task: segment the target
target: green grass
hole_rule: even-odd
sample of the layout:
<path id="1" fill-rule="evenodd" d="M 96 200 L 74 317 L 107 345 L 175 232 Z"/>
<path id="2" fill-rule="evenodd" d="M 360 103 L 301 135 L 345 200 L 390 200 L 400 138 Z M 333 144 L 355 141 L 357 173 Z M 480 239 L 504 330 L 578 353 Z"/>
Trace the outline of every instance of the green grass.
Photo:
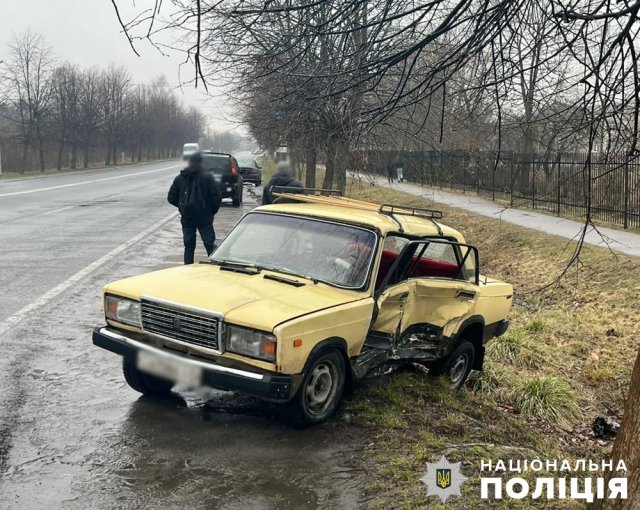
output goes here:
<path id="1" fill-rule="evenodd" d="M 537 375 L 518 384 L 514 391 L 514 408 L 521 413 L 543 418 L 555 422 L 571 422 L 579 414 L 575 394 L 567 382 L 557 377 L 549 375 Z"/>

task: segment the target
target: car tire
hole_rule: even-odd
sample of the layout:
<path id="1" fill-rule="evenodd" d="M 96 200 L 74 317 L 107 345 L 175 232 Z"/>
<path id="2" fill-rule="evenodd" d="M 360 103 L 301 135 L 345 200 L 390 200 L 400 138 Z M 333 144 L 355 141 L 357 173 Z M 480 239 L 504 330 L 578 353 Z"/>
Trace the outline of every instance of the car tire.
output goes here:
<path id="1" fill-rule="evenodd" d="M 240 191 L 232 198 L 232 203 L 234 207 L 238 207 L 241 205 L 242 201 L 243 190 L 242 187 L 238 190 Z"/>
<path id="2" fill-rule="evenodd" d="M 345 385 L 345 360 L 341 353 L 334 349 L 328 349 L 317 354 L 310 362 L 295 396 L 286 405 L 286 420 L 295 426 L 302 427 L 314 425 L 322 422 L 331 416 L 335 411 L 342 397 Z"/>
<path id="3" fill-rule="evenodd" d="M 475 357 L 475 349 L 472 343 L 465 340 L 458 345 L 451 354 L 439 361 L 432 364 L 429 369 L 429 375 L 433 377 L 446 377 L 453 389 L 458 389 L 463 386 L 472 368 Z"/>
<path id="4" fill-rule="evenodd" d="M 142 372 L 137 368 L 134 360 L 125 358 L 123 361 L 123 371 L 124 377 L 128 385 L 137 392 L 150 396 L 162 396 L 170 394 L 171 390 L 175 384 L 171 381 L 167 380 Z"/>

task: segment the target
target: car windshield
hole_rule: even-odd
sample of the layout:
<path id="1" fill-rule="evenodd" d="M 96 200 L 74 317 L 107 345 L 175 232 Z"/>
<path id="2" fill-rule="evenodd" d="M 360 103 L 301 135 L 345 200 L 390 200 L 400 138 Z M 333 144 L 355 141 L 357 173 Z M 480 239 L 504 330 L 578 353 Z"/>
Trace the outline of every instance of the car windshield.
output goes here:
<path id="1" fill-rule="evenodd" d="M 195 144 L 185 144 L 183 148 L 184 151 L 197 151 L 199 146 L 198 145 L 198 144 L 193 143 Z"/>
<path id="2" fill-rule="evenodd" d="M 229 168 L 229 157 L 225 156 L 208 155 L 204 154 L 203 157 L 203 169 L 210 171 L 217 173 L 227 172 Z"/>
<path id="3" fill-rule="evenodd" d="M 210 260 L 218 262 L 231 262 L 254 265 L 262 268 L 300 276 L 347 288 L 361 288 L 365 285 L 370 268 L 376 241 L 376 236 L 372 231 L 347 225 L 306 218 L 264 213 L 249 213 L 226 238 L 212 256 Z"/>
<path id="4" fill-rule="evenodd" d="M 254 163 L 250 161 L 242 161 L 242 160 L 238 162 L 239 167 L 246 168 L 254 168 Z"/>

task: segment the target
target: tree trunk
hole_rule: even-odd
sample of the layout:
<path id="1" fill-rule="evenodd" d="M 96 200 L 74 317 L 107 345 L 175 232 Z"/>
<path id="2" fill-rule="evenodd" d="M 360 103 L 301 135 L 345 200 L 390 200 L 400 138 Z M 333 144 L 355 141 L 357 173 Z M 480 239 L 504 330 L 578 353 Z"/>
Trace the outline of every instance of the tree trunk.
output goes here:
<path id="1" fill-rule="evenodd" d="M 89 165 L 89 144 L 90 143 L 86 142 L 83 149 L 83 169 L 87 169 Z"/>
<path id="2" fill-rule="evenodd" d="M 65 145 L 64 138 L 61 138 L 59 142 L 57 158 L 56 165 L 56 169 L 61 171 L 62 167 L 62 162 L 64 150 Z"/>
<path id="3" fill-rule="evenodd" d="M 44 173 L 45 169 L 44 149 L 43 145 L 43 141 L 42 137 L 40 133 L 38 133 L 38 143 L 39 157 L 40 169 L 41 173 Z"/>
<path id="4" fill-rule="evenodd" d="M 336 156 L 336 145 L 334 141 L 329 141 L 326 151 L 325 173 L 323 183 L 323 189 L 332 189 L 334 176 L 334 172 Z"/>
<path id="5" fill-rule="evenodd" d="M 317 155 L 317 151 L 315 147 L 312 147 L 307 149 L 305 156 L 306 156 L 306 165 L 305 186 L 309 188 L 316 188 L 316 175 Z"/>
<path id="6" fill-rule="evenodd" d="M 627 469 L 626 473 L 611 472 L 608 478 L 621 477 L 627 477 L 628 494 L 627 499 L 601 500 L 594 504 L 591 508 L 601 510 L 636 510 L 640 502 L 640 450 L 637 446 L 637 441 L 640 436 L 640 351 L 636 359 L 625 407 L 624 414 L 620 430 L 615 440 L 611 456 L 614 470 L 621 459 L 625 462 Z"/>
<path id="7" fill-rule="evenodd" d="M 346 176 L 349 160 L 348 153 L 349 147 L 349 143 L 345 141 L 341 141 L 338 145 L 336 156 L 335 170 L 336 184 L 337 189 L 341 191 L 344 194 L 346 190 Z"/>
<path id="8" fill-rule="evenodd" d="M 70 168 L 72 169 L 76 169 L 77 161 L 77 147 L 76 142 L 74 142 L 71 149 L 71 153 Z"/>
<path id="9" fill-rule="evenodd" d="M 27 168 L 28 160 L 28 156 L 30 144 L 29 140 L 27 139 L 24 144 L 23 149 L 22 162 L 19 174 L 23 174 L 26 172 Z"/>

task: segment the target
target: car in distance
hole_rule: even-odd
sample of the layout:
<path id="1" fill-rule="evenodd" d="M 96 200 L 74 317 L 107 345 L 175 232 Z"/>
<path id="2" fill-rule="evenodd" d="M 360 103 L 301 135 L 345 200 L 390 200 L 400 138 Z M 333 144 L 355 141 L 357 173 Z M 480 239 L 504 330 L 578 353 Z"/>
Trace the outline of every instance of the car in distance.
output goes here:
<path id="1" fill-rule="evenodd" d="M 229 154 L 203 150 L 201 152 L 203 159 L 202 165 L 204 169 L 212 173 L 220 188 L 222 194 L 222 198 L 231 198 L 233 205 L 237 207 L 241 205 L 243 200 L 243 178 L 239 171 L 238 163 L 235 158 Z"/>
<path id="2" fill-rule="evenodd" d="M 257 186 L 262 185 L 262 174 L 260 165 L 254 160 L 250 161 L 246 160 L 240 160 L 238 163 L 239 167 L 239 171 L 243 178 L 243 181 L 247 183 L 251 183 Z"/>
<path id="3" fill-rule="evenodd" d="M 286 193 L 286 202 L 260 207 L 245 215 L 205 263 L 162 270 L 113 282 L 104 288 L 105 325 L 98 326 L 93 332 L 93 344 L 123 356 L 123 374 L 130 387 L 146 395 L 166 395 L 176 383 L 234 390 L 284 404 L 289 418 L 297 424 L 313 424 L 325 420 L 334 412 L 344 391 L 368 373 L 411 362 L 427 365 L 430 374 L 447 377 L 453 387 L 461 387 L 472 369 L 482 370 L 486 342 L 506 331 L 513 292 L 512 285 L 480 274 L 477 249 L 466 243 L 461 233 L 437 221 L 442 216 L 436 211 L 361 202 L 340 197 L 313 195 L 311 189 Z"/>
<path id="4" fill-rule="evenodd" d="M 197 143 L 187 143 L 183 145 L 183 147 L 182 156 L 183 160 L 188 160 L 189 157 L 193 154 L 199 151 L 199 144 Z"/>

